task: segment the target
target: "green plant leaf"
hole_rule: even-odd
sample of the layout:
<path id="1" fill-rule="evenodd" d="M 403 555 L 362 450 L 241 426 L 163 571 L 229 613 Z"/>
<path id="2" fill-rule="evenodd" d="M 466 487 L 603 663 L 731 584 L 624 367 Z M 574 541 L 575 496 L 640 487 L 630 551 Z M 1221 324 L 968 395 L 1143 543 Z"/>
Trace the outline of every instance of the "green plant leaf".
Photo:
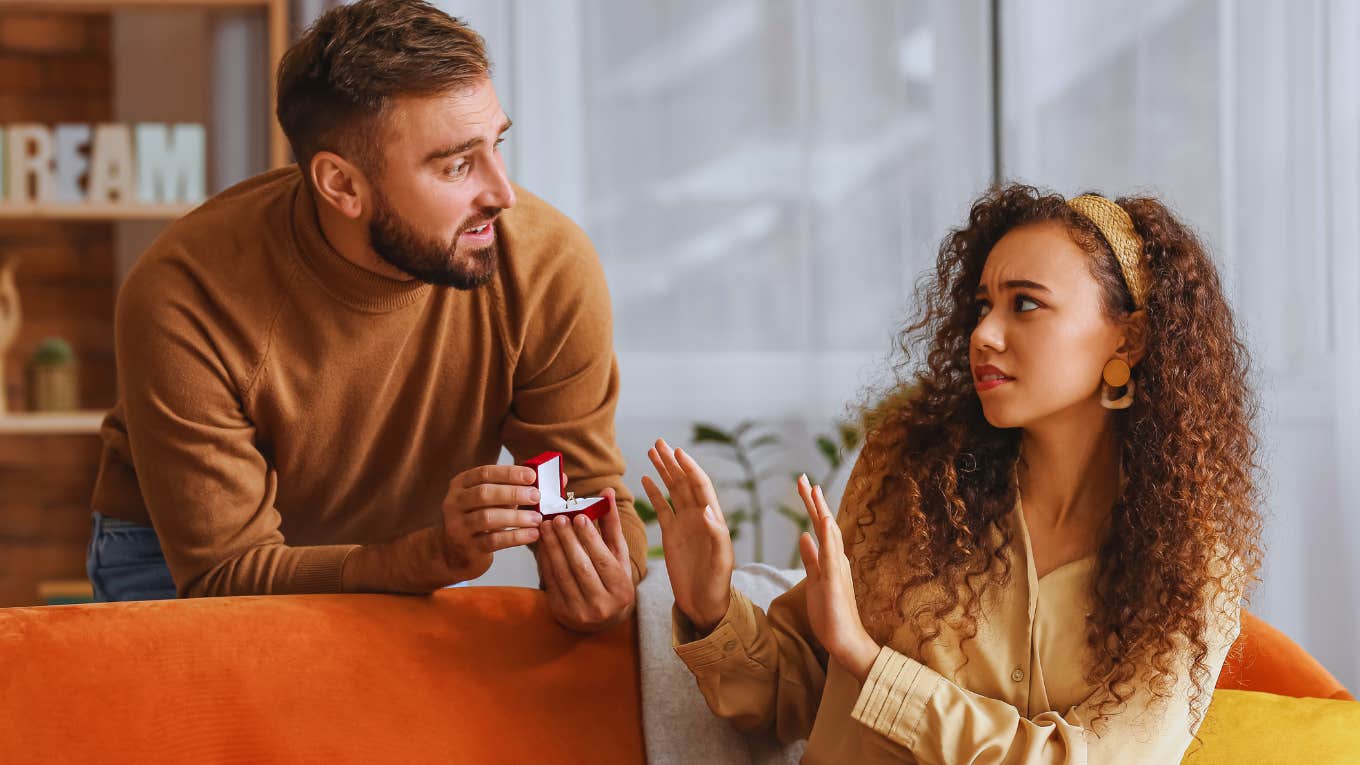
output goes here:
<path id="1" fill-rule="evenodd" d="M 70 344 L 65 339 L 50 337 L 43 340 L 34 351 L 32 357 L 32 362 L 37 365 L 59 365 L 71 363 L 75 360 L 75 354 Z"/>
<path id="2" fill-rule="evenodd" d="M 663 546 L 657 545 L 659 546 L 651 546 L 648 548 L 647 557 L 650 559 L 659 559 L 664 557 L 664 551 Z"/>
<path id="3" fill-rule="evenodd" d="M 806 531 L 811 529 L 811 520 L 804 509 L 795 509 L 787 505 L 781 504 L 778 508 L 778 512 L 791 522 L 801 531 Z"/>
<path id="4" fill-rule="evenodd" d="M 692 440 L 696 443 L 718 443 L 728 445 L 735 445 L 736 439 L 733 435 L 726 432 L 716 426 L 702 423 L 695 423 L 694 427 Z"/>
<path id="5" fill-rule="evenodd" d="M 734 441 L 739 440 L 749 431 L 758 425 L 757 421 L 748 420 L 740 422 L 732 431 L 730 435 Z"/>
<path id="6" fill-rule="evenodd" d="M 862 438 L 862 432 L 856 425 L 848 423 L 842 423 L 838 426 L 842 446 L 845 451 L 853 451 L 858 445 Z"/>
<path id="7" fill-rule="evenodd" d="M 772 433 L 768 433 L 751 441 L 748 446 L 752 449 L 778 444 L 781 440 L 778 434 Z"/>
<path id="8" fill-rule="evenodd" d="M 645 524 L 657 521 L 657 514 L 652 504 L 648 500 L 640 498 L 634 498 L 634 507 L 638 515 Z"/>
<path id="9" fill-rule="evenodd" d="M 709 445 L 701 444 L 696 444 L 697 448 L 704 449 L 706 456 L 710 455 L 714 457 L 721 458 L 733 464 L 740 464 L 740 452 L 738 446 L 726 444 L 715 444 L 709 441 Z"/>
<path id="10" fill-rule="evenodd" d="M 816 440 L 817 447 L 833 469 L 839 466 L 842 458 L 839 450 L 835 443 L 828 437 L 824 435 L 819 435 Z"/>

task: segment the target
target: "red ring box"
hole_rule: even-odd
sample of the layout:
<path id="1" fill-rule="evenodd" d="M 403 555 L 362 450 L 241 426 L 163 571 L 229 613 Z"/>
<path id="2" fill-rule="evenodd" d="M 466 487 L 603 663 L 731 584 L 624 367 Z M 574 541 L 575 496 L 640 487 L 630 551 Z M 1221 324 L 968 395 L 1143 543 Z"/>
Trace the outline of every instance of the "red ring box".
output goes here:
<path id="1" fill-rule="evenodd" d="M 546 518 L 565 517 L 569 518 L 583 514 L 594 520 L 598 520 L 607 512 L 609 505 L 606 497 L 574 498 L 570 500 L 562 496 L 562 452 L 547 451 L 522 463 L 524 466 L 534 468 L 537 474 L 535 486 L 540 492 L 540 503 L 527 506 L 539 512 Z"/>

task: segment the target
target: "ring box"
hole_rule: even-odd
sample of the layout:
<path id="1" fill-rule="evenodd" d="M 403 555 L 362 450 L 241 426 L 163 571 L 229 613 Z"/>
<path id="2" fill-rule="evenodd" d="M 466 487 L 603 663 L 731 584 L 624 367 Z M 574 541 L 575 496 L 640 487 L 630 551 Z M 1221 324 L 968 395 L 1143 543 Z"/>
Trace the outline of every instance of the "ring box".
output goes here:
<path id="1" fill-rule="evenodd" d="M 606 497 L 595 497 L 579 498 L 569 493 L 565 498 L 562 493 L 562 452 L 547 451 L 523 463 L 524 466 L 534 468 L 537 474 L 535 486 L 540 492 L 540 503 L 528 506 L 550 519 L 560 516 L 568 518 L 583 514 L 594 520 L 599 520 L 607 511 L 610 505 Z"/>

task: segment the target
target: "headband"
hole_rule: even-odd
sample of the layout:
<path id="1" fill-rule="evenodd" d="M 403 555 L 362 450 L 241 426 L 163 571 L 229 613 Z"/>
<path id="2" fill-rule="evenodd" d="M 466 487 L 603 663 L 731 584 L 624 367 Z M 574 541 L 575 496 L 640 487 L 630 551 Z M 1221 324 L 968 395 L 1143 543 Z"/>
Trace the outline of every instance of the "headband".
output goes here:
<path id="1" fill-rule="evenodd" d="M 1067 201 L 1070 207 L 1093 223 L 1111 248 L 1119 264 L 1136 309 L 1144 308 L 1147 286 L 1146 272 L 1142 263 L 1143 240 L 1136 231 L 1131 218 L 1127 212 L 1115 202 L 1098 195 L 1086 194 Z"/>

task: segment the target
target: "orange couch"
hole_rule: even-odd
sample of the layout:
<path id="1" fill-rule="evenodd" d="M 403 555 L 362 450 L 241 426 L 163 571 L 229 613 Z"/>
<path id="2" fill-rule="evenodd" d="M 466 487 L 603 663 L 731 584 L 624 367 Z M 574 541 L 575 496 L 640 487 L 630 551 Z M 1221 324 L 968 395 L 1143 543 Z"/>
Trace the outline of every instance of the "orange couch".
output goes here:
<path id="1" fill-rule="evenodd" d="M 578 636 L 555 625 L 539 591 L 519 588 L 477 587 L 441 591 L 430 597 L 364 595 L 251 597 L 4 609 L 0 617 L 0 763 L 391 762 L 644 763 L 635 624 L 627 623 L 595 637 Z M 1219 687 L 1349 699 L 1341 684 L 1292 642 L 1256 618 L 1246 618 L 1241 643 Z"/>

